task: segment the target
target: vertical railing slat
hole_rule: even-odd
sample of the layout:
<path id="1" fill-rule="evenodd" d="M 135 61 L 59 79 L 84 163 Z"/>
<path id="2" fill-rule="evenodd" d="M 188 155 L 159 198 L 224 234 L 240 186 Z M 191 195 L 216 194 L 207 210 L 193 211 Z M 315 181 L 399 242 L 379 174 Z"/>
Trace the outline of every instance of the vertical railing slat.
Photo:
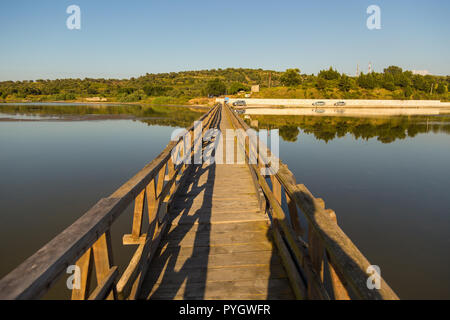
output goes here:
<path id="1" fill-rule="evenodd" d="M 113 259 L 111 242 L 111 238 L 110 231 L 107 231 L 95 242 L 92 248 L 93 252 L 96 273 L 97 283 L 99 284 L 104 281 L 109 274 L 113 263 Z M 112 291 L 108 296 L 108 300 L 116 299 L 115 286 Z"/>
<path id="2" fill-rule="evenodd" d="M 350 300 L 350 297 L 348 292 L 337 273 L 335 269 L 330 261 L 330 258 L 328 252 L 326 252 L 327 258 L 327 266 L 329 271 L 331 282 L 331 286 L 333 291 L 334 299 L 337 300 Z M 337 224 L 337 220 L 336 213 L 332 210 L 329 209 L 325 211 L 333 221 Z"/>
<path id="3" fill-rule="evenodd" d="M 144 207 L 145 199 L 145 189 L 136 197 L 135 202 L 132 230 L 132 237 L 136 239 L 137 239 L 141 236 Z"/>
<path id="4" fill-rule="evenodd" d="M 71 300 L 84 300 L 88 298 L 89 294 L 90 285 L 92 272 L 92 250 L 90 247 L 80 258 L 75 265 L 80 268 L 80 288 L 78 289 L 74 287 L 72 290 L 72 295 Z"/>

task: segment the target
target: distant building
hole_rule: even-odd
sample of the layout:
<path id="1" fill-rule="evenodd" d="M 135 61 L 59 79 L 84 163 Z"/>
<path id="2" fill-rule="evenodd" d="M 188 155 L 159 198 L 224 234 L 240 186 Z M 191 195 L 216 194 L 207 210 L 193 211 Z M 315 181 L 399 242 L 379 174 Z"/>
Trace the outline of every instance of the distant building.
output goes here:
<path id="1" fill-rule="evenodd" d="M 426 75 L 430 75 L 430 72 L 427 70 L 412 70 L 412 73 L 415 75 L 420 75 L 424 76 Z"/>
<path id="2" fill-rule="evenodd" d="M 260 86 L 258 85 L 253 85 L 251 88 L 251 92 L 256 92 L 256 93 L 260 91 Z"/>

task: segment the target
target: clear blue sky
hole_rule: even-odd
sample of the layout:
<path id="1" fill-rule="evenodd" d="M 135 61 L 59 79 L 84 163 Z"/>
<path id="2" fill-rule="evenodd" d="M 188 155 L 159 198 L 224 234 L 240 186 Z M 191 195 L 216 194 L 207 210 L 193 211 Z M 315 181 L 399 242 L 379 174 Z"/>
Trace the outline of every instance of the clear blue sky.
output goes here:
<path id="1" fill-rule="evenodd" d="M 151 73 L 233 67 L 244 67 L 280 70 L 296 67 L 307 73 L 315 73 L 331 65 L 343 72 L 355 74 L 357 62 L 363 71 L 367 71 L 367 65 L 370 60 L 378 72 L 388 65 L 398 65 L 406 69 L 428 70 L 434 74 L 450 74 L 450 1 L 446 0 L 341 0 L 288 0 L 242 0 L 238 1 L 194 0 L 127 0 L 70 0 L 16 0 L 0 2 L 0 80 L 50 79 L 76 77 L 126 78 Z M 382 29 L 369 31 L 366 26 L 366 7 L 374 3 L 381 7 Z M 73 3 L 81 7 L 81 30 L 67 30 L 66 25 L 66 8 Z"/>

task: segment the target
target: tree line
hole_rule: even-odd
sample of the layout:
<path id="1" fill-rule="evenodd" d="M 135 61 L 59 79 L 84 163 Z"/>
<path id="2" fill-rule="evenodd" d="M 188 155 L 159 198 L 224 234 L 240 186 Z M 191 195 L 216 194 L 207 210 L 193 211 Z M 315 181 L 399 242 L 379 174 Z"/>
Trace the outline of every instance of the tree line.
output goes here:
<path id="1" fill-rule="evenodd" d="M 297 141 L 301 129 L 304 133 L 313 135 L 316 139 L 328 142 L 346 136 L 348 133 L 356 139 L 368 140 L 374 138 L 383 143 L 387 144 L 395 141 L 414 137 L 422 133 L 432 132 L 439 133 L 450 134 L 450 117 L 446 116 L 437 118 L 435 117 L 430 118 L 425 116 L 405 117 L 374 118 L 330 117 L 303 116 L 252 116 L 252 119 L 258 120 L 258 129 L 269 129 L 278 128 L 280 135 L 284 141 L 294 142 Z"/>
<path id="2" fill-rule="evenodd" d="M 326 70 L 322 70 L 316 75 L 302 74 L 299 69 L 289 69 L 284 72 L 271 70 L 234 68 L 152 74 L 130 79 L 72 79 L 9 81 L 0 82 L 0 101 L 45 101 L 78 100 L 91 97 L 103 97 L 110 101 L 125 102 L 176 102 L 183 103 L 195 98 L 248 93 L 252 85 L 260 85 L 261 91 L 252 95 L 252 97 L 269 98 L 328 98 L 419 99 L 434 99 L 449 100 L 450 76 L 418 75 L 395 66 L 390 66 L 381 73 L 362 73 L 357 77 L 340 73 L 331 67 Z"/>

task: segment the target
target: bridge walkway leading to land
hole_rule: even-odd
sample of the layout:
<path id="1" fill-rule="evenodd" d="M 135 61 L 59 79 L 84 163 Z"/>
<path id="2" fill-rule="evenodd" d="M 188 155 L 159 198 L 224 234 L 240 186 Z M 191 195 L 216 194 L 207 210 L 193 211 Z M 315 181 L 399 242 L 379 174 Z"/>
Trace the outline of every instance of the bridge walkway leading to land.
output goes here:
<path id="1" fill-rule="evenodd" d="M 229 106 L 217 104 L 197 121 L 201 126 L 192 125 L 167 146 L 160 154 L 110 196 L 101 199 L 76 221 L 0 281 L 0 299 L 36 299 L 44 296 L 57 282 L 67 284 L 69 275 L 73 281 L 66 291 L 74 300 L 131 299 L 352 299 L 399 299 L 383 278 L 375 273 L 370 263 L 338 225 L 335 211 L 326 208 L 323 200 L 312 195 L 305 185 L 297 183 L 293 174 L 283 162 L 273 154 L 240 117 L 235 114 Z M 111 230 L 113 223 L 132 206 L 132 233 L 121 235 L 122 245 L 136 248 L 127 265 L 117 264 L 114 259 Z M 213 163 L 193 164 L 199 149 L 205 154 L 214 149 L 218 152 L 214 156 L 220 160 L 224 150 L 237 158 Z M 218 141 L 208 134 L 208 129 L 220 129 L 224 137 L 222 151 L 212 148 Z M 380 282 L 379 290 L 367 285 L 369 278 Z M 231 135 L 226 129 L 239 129 Z"/>
<path id="2" fill-rule="evenodd" d="M 155 256 L 150 265 L 142 287 L 141 298 L 162 299 L 293 299 L 294 297 L 279 257 L 270 239 L 270 222 L 267 215 L 261 211 L 249 168 L 247 164 L 205 164 L 195 165 L 188 178 L 175 197 L 169 211 L 170 228 L 162 240 Z M 226 134 L 226 129 L 233 129 L 227 114 L 222 108 L 217 125 L 221 132 Z"/>

